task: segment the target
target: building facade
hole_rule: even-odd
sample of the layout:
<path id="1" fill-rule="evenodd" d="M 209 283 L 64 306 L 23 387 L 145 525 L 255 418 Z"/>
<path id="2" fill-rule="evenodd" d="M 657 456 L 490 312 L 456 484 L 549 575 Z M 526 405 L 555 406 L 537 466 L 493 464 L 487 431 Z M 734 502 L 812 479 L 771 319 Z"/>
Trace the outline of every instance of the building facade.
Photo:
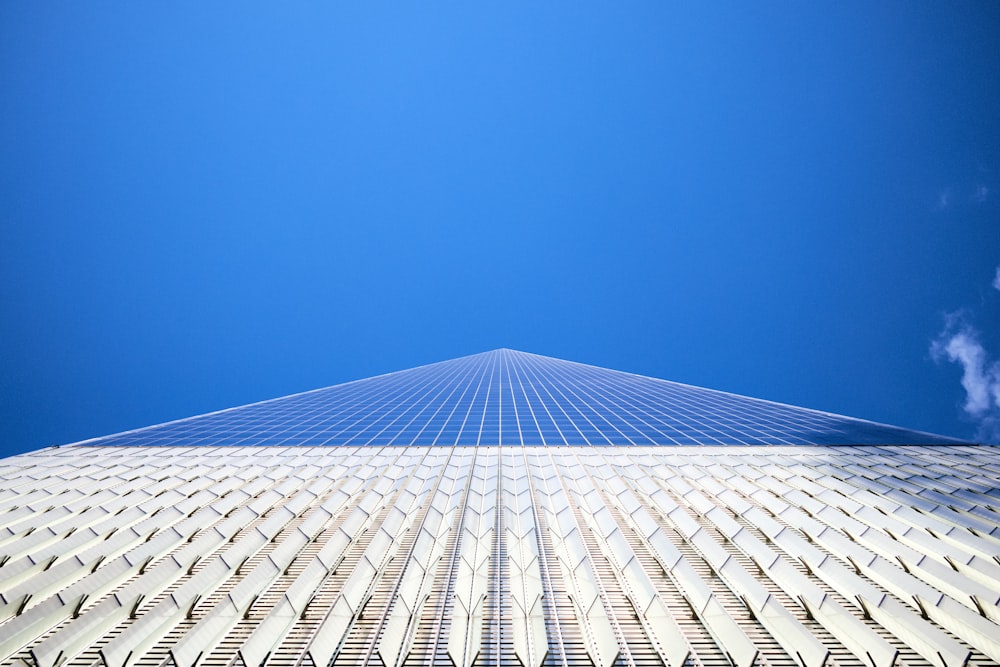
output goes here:
<path id="1" fill-rule="evenodd" d="M 0 665 L 76 666 L 385 665 L 644 666 L 997 665 L 1000 654 L 1000 450 L 905 429 L 508 350 L 500 350 L 0 460 Z"/>

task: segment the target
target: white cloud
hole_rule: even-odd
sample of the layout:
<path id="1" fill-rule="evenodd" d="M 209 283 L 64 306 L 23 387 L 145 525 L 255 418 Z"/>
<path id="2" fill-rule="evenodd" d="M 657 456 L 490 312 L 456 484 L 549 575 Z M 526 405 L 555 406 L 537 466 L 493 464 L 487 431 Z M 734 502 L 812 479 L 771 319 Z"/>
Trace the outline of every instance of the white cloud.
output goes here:
<path id="1" fill-rule="evenodd" d="M 976 185 L 974 196 L 974 201 L 978 203 L 984 203 L 987 199 L 990 193 L 989 187 L 983 184 Z"/>
<path id="2" fill-rule="evenodd" d="M 996 270 L 996 274 L 992 283 L 992 286 L 1000 292 L 1000 266 L 998 266 Z"/>
<path id="3" fill-rule="evenodd" d="M 965 321 L 961 313 L 947 315 L 945 328 L 931 346 L 931 353 L 936 360 L 946 359 L 961 366 L 963 371 L 961 382 L 966 394 L 963 410 L 980 425 L 978 436 L 982 440 L 1000 442 L 1000 363 L 990 361 L 989 355 L 980 341 L 980 333 Z"/>
<path id="4" fill-rule="evenodd" d="M 962 385 L 966 392 L 965 410 L 972 416 L 980 416 L 992 406 L 990 374 L 987 370 L 985 349 L 979 341 L 976 333 L 968 328 L 957 332 L 945 332 L 932 346 L 932 352 L 938 360 L 945 357 L 950 361 L 958 363 L 963 367 Z"/>

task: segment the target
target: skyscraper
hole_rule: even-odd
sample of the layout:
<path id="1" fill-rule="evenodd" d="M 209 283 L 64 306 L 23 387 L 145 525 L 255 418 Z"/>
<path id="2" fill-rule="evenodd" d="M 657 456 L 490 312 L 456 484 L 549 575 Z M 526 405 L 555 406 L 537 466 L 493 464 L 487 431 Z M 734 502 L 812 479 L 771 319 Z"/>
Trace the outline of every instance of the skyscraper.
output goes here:
<path id="1" fill-rule="evenodd" d="M 699 666 L 728 665 L 994 665 L 1000 662 L 1000 465 L 996 449 L 905 429 L 508 350 L 499 350 L 6 459 L 0 471 L 0 665 L 218 665 L 496 665 Z"/>

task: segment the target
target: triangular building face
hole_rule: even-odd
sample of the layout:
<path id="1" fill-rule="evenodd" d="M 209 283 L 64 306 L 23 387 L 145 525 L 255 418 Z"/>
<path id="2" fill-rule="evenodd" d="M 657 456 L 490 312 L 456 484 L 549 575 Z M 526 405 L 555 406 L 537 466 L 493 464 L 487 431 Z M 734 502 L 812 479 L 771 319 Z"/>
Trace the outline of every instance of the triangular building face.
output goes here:
<path id="1" fill-rule="evenodd" d="M 1000 665 L 1000 461 L 996 449 L 905 429 L 508 350 L 500 350 L 0 460 L 0 665 L 152 667 L 388 665 L 621 667 Z"/>
<path id="2" fill-rule="evenodd" d="M 163 445 L 445 445 L 776 445 L 959 444 L 953 439 L 562 360 L 503 349 L 389 374 L 101 439 L 92 444 Z"/>

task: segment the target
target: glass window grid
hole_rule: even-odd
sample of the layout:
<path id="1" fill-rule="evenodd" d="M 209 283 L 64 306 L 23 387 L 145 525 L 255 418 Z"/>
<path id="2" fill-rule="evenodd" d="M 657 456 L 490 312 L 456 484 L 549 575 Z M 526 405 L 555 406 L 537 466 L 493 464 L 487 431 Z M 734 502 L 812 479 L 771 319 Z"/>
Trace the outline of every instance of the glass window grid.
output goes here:
<path id="1" fill-rule="evenodd" d="M 953 439 L 803 408 L 510 350 L 497 350 L 87 441 L 93 445 L 220 446 L 269 446 L 497 445 L 838 445 L 961 444 Z"/>

